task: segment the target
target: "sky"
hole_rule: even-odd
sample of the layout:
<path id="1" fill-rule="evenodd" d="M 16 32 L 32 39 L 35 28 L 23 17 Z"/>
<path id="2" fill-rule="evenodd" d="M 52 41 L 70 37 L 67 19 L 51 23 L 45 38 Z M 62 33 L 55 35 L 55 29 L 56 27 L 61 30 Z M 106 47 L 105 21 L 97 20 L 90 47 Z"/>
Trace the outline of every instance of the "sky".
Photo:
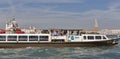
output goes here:
<path id="1" fill-rule="evenodd" d="M 95 17 L 98 21 L 99 30 L 100 29 L 120 29 L 120 0 L 0 0 L 0 28 L 4 29 L 5 27 L 5 23 L 13 18 L 15 18 L 17 22 L 21 28 L 30 28 L 28 27 L 33 26 L 37 28 L 71 28 L 88 29 L 93 29 L 94 25 L 94 21 Z"/>

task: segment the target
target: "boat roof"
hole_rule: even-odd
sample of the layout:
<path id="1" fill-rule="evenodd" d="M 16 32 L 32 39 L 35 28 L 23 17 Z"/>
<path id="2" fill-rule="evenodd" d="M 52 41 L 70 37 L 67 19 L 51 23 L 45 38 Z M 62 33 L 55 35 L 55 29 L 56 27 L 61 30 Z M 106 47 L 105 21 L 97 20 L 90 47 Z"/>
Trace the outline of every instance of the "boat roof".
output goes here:
<path id="1" fill-rule="evenodd" d="M 102 34 L 81 34 L 85 36 L 88 35 L 86 36 L 93 35 L 94 37 L 94 35 L 98 36 L 99 35 L 104 35 Z"/>
<path id="2" fill-rule="evenodd" d="M 1 35 L 51 35 L 49 34 L 0 34 Z"/>

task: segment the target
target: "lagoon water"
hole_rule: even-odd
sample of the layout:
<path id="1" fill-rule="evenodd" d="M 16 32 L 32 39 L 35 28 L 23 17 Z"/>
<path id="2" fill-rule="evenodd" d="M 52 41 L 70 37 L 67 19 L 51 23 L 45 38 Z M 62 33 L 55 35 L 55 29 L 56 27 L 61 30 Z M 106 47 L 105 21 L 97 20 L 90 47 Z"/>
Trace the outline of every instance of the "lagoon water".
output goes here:
<path id="1" fill-rule="evenodd" d="M 120 59 L 120 44 L 119 44 L 115 46 L 111 46 L 107 47 L 109 46 L 95 47 L 66 47 L 62 48 L 48 47 L 36 47 L 38 48 L 34 47 L 21 48 L 7 49 L 1 48 L 0 51 L 0 59 Z"/>

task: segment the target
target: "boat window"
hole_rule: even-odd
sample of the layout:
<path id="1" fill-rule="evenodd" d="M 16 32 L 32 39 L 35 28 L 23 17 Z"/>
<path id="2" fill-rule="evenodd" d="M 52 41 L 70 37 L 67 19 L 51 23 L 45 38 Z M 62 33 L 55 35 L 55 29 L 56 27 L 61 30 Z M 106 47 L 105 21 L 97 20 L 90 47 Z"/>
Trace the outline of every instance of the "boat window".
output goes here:
<path id="1" fill-rule="evenodd" d="M 94 40 L 94 36 L 88 36 L 88 40 Z"/>
<path id="2" fill-rule="evenodd" d="M 43 41 L 48 41 L 49 36 L 39 36 L 40 39 L 38 40 Z"/>
<path id="3" fill-rule="evenodd" d="M 19 36 L 19 38 L 27 38 L 27 36 Z"/>
<path id="4" fill-rule="evenodd" d="M 29 41 L 38 41 L 38 36 L 29 36 Z"/>
<path id="5" fill-rule="evenodd" d="M 40 38 L 48 38 L 48 36 L 40 36 Z"/>
<path id="6" fill-rule="evenodd" d="M 104 37 L 103 35 L 103 39 L 106 39 L 105 35 Z"/>
<path id="7" fill-rule="evenodd" d="M 8 41 L 17 41 L 17 36 L 8 36 Z"/>
<path id="8" fill-rule="evenodd" d="M 6 36 L 0 36 L 0 38 L 6 38 Z"/>
<path id="9" fill-rule="evenodd" d="M 55 39 L 51 41 L 55 43 L 61 43 L 66 41 L 63 39 Z"/>
<path id="10" fill-rule="evenodd" d="M 0 36 L 0 41 L 6 41 L 6 36 Z"/>
<path id="11" fill-rule="evenodd" d="M 27 36 L 21 36 L 17 37 L 20 39 L 17 40 L 22 41 L 27 41 L 28 37 L 27 39 Z"/>
<path id="12" fill-rule="evenodd" d="M 101 39 L 101 36 L 95 36 L 95 39 Z"/>
<path id="13" fill-rule="evenodd" d="M 86 36 L 83 36 L 84 39 L 86 39 Z"/>
<path id="14" fill-rule="evenodd" d="M 17 38 L 17 36 L 8 36 L 8 38 Z"/>
<path id="15" fill-rule="evenodd" d="M 105 35 L 110 39 L 118 38 L 117 35 Z"/>

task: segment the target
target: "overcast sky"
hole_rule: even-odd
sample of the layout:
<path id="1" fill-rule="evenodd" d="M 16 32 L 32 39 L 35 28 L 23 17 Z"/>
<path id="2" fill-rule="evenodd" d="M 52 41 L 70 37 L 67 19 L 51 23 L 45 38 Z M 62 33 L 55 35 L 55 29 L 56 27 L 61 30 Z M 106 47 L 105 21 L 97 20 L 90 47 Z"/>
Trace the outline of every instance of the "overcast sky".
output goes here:
<path id="1" fill-rule="evenodd" d="M 99 27 L 101 29 L 120 29 L 120 0 L 0 0 L 0 28 L 5 28 L 5 24 L 6 22 L 14 17 L 15 17 L 17 22 L 18 22 L 20 27 L 24 28 L 28 28 L 30 26 L 34 26 L 38 28 L 72 28 L 89 29 L 93 29 L 94 23 L 94 19 L 97 18 Z"/>

